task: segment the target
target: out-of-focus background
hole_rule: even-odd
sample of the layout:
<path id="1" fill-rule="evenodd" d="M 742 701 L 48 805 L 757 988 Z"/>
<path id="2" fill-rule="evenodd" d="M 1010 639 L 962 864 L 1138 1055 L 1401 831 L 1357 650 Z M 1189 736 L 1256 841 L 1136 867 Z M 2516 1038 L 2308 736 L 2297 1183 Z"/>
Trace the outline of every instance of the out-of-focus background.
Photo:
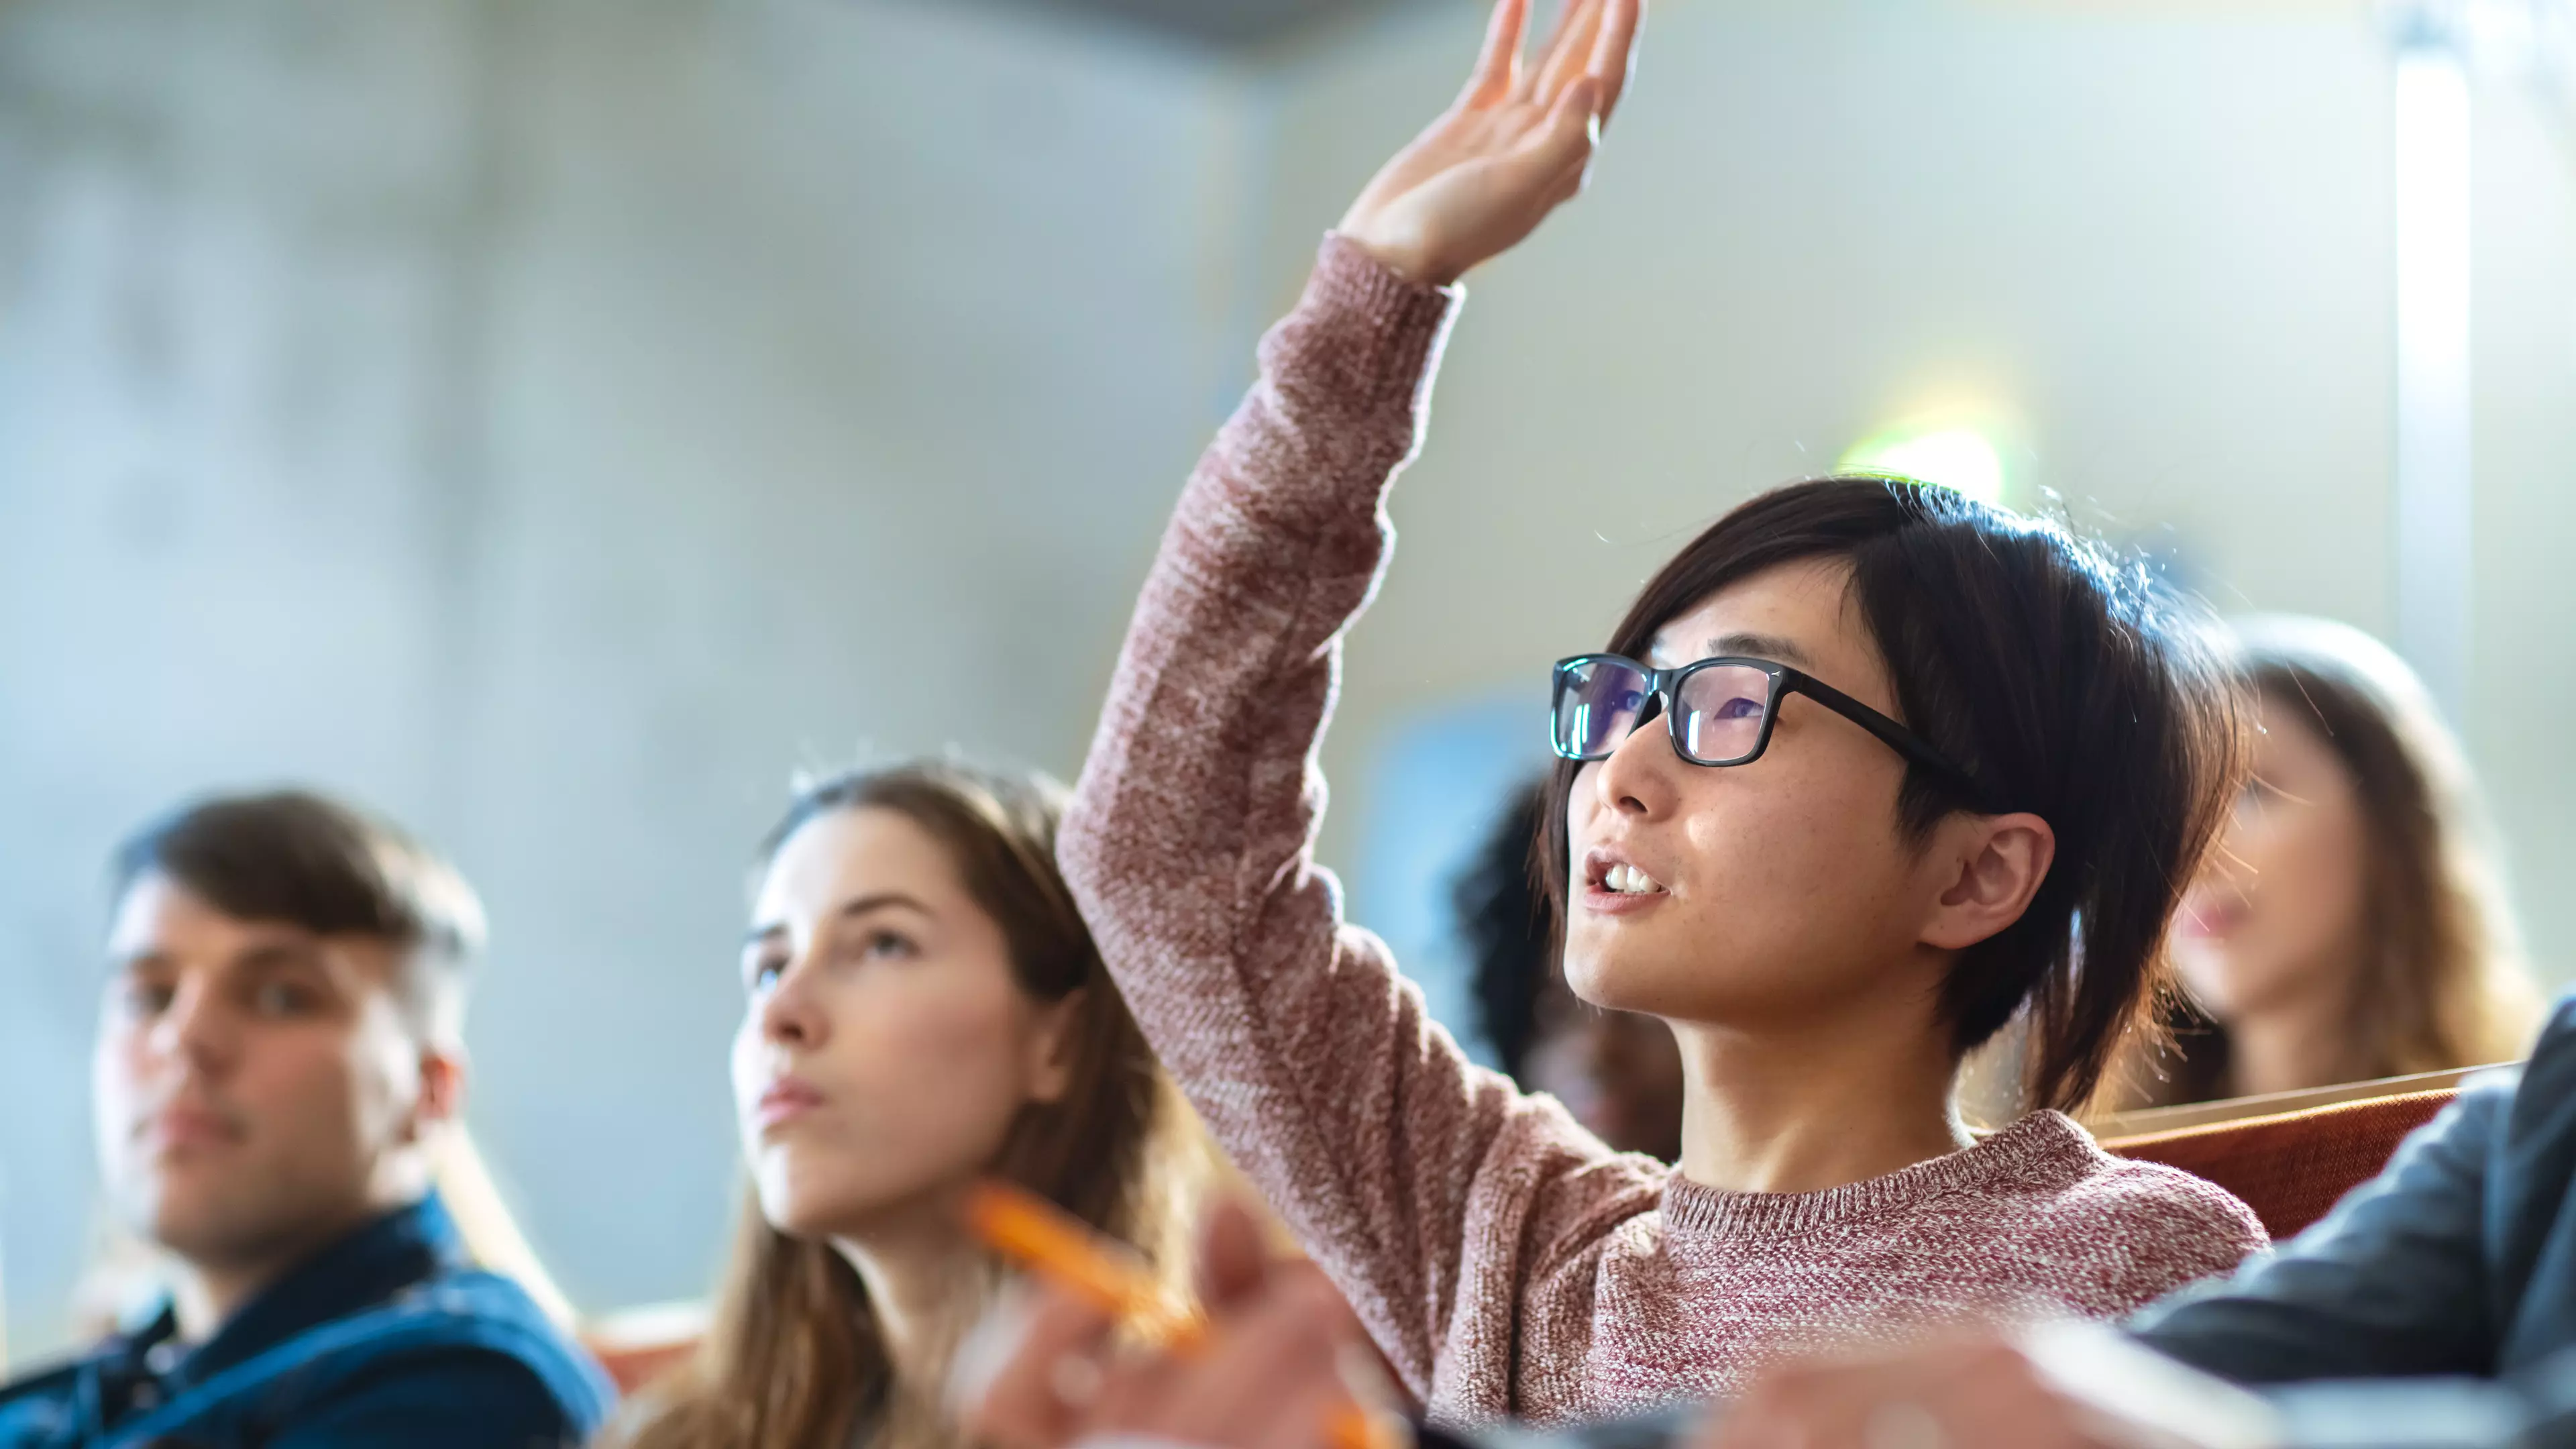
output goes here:
<path id="1" fill-rule="evenodd" d="M 86 1088 L 108 845 L 150 811 L 212 787 L 309 780 L 374 803 L 453 853 L 487 896 L 497 938 L 474 1021 L 478 1133 L 554 1272 L 585 1309 L 688 1296 L 707 1284 L 736 1190 L 725 1072 L 746 861 L 797 768 L 951 744 L 1072 773 L 1163 512 L 1348 194 L 1455 89 L 1483 18 L 1471 0 L 1332 5 L 1284 0 L 377 0 L 0 0 L 0 1242 L 13 1358 L 59 1348 L 93 1209 Z M 2440 689 L 2489 780 L 2538 965 L 2553 983 L 2576 969 L 2576 648 L 2576 157 L 2567 8 L 2537 0 L 2395 10 L 2328 0 L 1666 0 L 1590 197 L 1472 285 L 1425 455 L 1398 493 L 1398 565 L 1350 650 L 1324 855 L 1453 1016 L 1460 997 L 1442 883 L 1511 780 L 1543 756 L 1535 705 L 1546 660 L 1597 643 L 1639 579 L 1693 529 L 1754 490 L 1867 452 L 2150 549 L 2224 611 L 2292 609 L 2344 618 L 2399 644 Z"/>

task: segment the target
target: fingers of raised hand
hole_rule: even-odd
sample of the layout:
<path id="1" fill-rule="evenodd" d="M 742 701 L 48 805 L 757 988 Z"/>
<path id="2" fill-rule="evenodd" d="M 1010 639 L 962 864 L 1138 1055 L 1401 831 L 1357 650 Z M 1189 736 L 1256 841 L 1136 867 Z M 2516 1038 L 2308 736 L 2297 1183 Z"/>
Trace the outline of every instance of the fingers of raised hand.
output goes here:
<path id="1" fill-rule="evenodd" d="M 1542 59 L 1527 100 L 1543 109 L 1552 108 L 1570 85 L 1586 74 L 1600 31 L 1606 0 L 1566 0 L 1564 15 L 1557 31 Z"/>
<path id="2" fill-rule="evenodd" d="M 1568 0 L 1568 24 L 1542 64 L 1528 98 L 1551 109 L 1577 84 L 1588 79 L 1594 86 L 1592 109 L 1605 124 L 1624 93 L 1633 70 L 1637 38 L 1642 26 L 1644 0 Z"/>
<path id="3" fill-rule="evenodd" d="M 1643 0 L 1566 0 L 1555 33 L 1535 70 L 1519 65 L 1518 48 L 1531 0 L 1498 0 L 1477 71 L 1462 99 L 1375 176 L 1346 213 L 1341 230 L 1388 265 L 1415 280 L 1442 285 L 1525 238 L 1551 210 L 1582 191 L 1602 120 L 1627 77 Z"/>
<path id="4" fill-rule="evenodd" d="M 1540 99 L 1540 92 L 1550 66 L 1565 47 L 1569 37 L 1586 19 L 1587 13 L 1597 6 L 1598 0 L 1559 0 L 1557 17 L 1547 39 L 1538 52 L 1535 64 L 1524 64 L 1508 97 L 1514 103 L 1524 103 Z"/>
<path id="5" fill-rule="evenodd" d="M 1597 82 L 1587 76 L 1565 90 L 1543 123 L 1525 138 L 1516 149 L 1530 160 L 1537 175 L 1553 183 L 1572 181 L 1578 185 L 1598 143 Z"/>
<path id="6" fill-rule="evenodd" d="M 1643 23 L 1645 0 L 1608 0 L 1605 16 L 1599 26 L 1586 73 L 1601 87 L 1594 109 L 1602 125 L 1606 126 L 1624 93 L 1634 69 L 1637 38 Z"/>
<path id="7" fill-rule="evenodd" d="M 1492 11 L 1478 61 L 1457 103 L 1462 109 L 1486 106 L 1510 96 L 1522 80 L 1521 55 L 1531 0 L 1498 0 Z"/>

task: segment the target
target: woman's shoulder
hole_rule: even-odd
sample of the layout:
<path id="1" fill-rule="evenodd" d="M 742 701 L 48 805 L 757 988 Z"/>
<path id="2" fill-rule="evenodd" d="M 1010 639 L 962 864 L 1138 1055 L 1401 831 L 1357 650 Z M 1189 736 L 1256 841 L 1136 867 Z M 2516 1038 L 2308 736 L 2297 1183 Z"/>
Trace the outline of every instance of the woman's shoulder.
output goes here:
<path id="1" fill-rule="evenodd" d="M 2251 1208 L 2221 1186 L 2176 1167 L 2121 1158 L 2102 1149 L 2084 1129 L 2060 1113 L 2035 1113 L 2013 1129 L 2045 1137 L 2059 1172 L 2035 1183 L 2015 1217 L 2023 1236 L 2052 1240 L 2101 1266 L 2110 1280 L 2128 1279 L 2144 1300 L 2193 1280 L 2232 1270 L 2249 1255 L 2270 1245 L 2268 1234 Z"/>
<path id="2" fill-rule="evenodd" d="M 1501 1198 L 1527 1200 L 1526 1221 L 1516 1227 L 1525 1242 L 1538 1246 L 1532 1272 L 1541 1277 L 1594 1261 L 1617 1238 L 1652 1233 L 1672 1167 L 1649 1156 L 1615 1151 L 1580 1124 L 1552 1095 L 1516 1093 L 1507 1120 L 1489 1152 L 1497 1169 L 1491 1176 Z M 1512 1187 L 1516 1179 L 1526 1181 L 1526 1192 Z"/>

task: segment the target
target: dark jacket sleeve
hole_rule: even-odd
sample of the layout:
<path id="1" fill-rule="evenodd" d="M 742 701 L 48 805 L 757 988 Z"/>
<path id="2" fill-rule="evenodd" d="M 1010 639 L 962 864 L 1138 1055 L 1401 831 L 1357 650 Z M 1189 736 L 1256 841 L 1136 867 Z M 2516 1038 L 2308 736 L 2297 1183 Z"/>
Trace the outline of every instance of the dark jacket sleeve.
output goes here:
<path id="1" fill-rule="evenodd" d="M 380 1449 L 561 1449 L 581 1444 L 597 1426 L 594 1416 L 567 1401 L 527 1363 L 510 1354 L 479 1347 L 459 1347 L 429 1355 L 404 1355 L 343 1379 L 303 1405 L 267 1444 L 268 1449 L 334 1449 L 358 1444 Z"/>
<path id="2" fill-rule="evenodd" d="M 2505 1380 L 2469 1378 L 2399 1379 L 2294 1385 L 2265 1393 L 2282 1416 L 2281 1449 L 2533 1449 L 2576 1449 L 2576 1357 L 2561 1355 Z"/>
<path id="3" fill-rule="evenodd" d="M 2407 1140 L 2380 1175 L 2352 1192 L 2321 1223 L 2232 1278 L 2157 1305 L 2130 1324 L 2149 1345 L 2214 1374 L 2248 1384 L 2384 1377 L 2504 1378 L 2576 1343 L 2576 1132 L 2576 996 L 2561 1000 L 2526 1066 L 2477 1077 L 2442 1115 Z"/>
<path id="4" fill-rule="evenodd" d="M 2230 1278 L 2167 1300 L 2132 1320 L 2131 1329 L 2149 1345 L 2196 1368 L 2242 1383 L 2436 1374 L 2492 1375 L 2495 1331 L 2482 1244 L 2488 1160 L 2513 1097 L 2510 1076 L 2479 1082 L 2401 1147 L 2384 1173 L 2347 1197 L 2324 1221 Z"/>

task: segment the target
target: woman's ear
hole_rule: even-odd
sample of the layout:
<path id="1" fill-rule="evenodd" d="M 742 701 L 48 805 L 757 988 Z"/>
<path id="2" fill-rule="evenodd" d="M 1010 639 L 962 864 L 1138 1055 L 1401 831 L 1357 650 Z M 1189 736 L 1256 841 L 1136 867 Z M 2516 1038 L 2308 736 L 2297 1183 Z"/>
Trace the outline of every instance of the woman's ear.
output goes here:
<path id="1" fill-rule="evenodd" d="M 2019 920 L 2047 876 L 2055 856 L 2054 830 L 2036 814 L 1955 817 L 1943 827 L 1944 847 L 1933 858 L 1952 863 L 1953 874 L 1935 901 L 1920 938 L 1924 944 L 1946 950 L 1961 950 L 1995 936 Z"/>
<path id="2" fill-rule="evenodd" d="M 1077 1024 L 1088 1001 L 1088 988 L 1079 988 L 1057 1001 L 1041 1005 L 1037 1010 L 1029 1040 L 1028 1080 L 1030 1101 L 1049 1104 L 1060 1102 L 1071 1087 L 1077 1049 Z"/>

